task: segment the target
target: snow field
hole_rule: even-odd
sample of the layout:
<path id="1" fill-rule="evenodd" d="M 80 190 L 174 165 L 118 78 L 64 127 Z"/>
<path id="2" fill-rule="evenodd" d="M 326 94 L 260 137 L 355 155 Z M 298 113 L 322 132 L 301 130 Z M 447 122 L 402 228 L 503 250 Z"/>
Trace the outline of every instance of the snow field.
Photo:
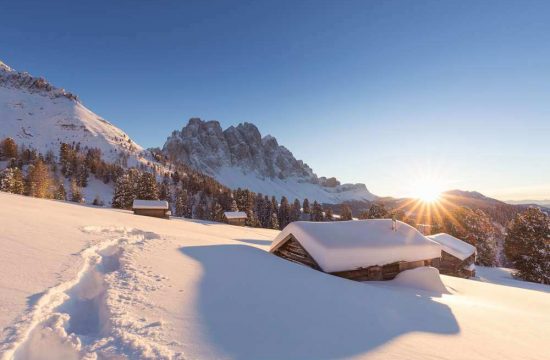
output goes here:
<path id="1" fill-rule="evenodd" d="M 39 349 L 55 350 L 55 358 L 116 359 L 156 358 L 217 359 L 332 359 L 350 358 L 371 359 L 548 359 L 547 335 L 550 329 L 550 294 L 542 289 L 530 290 L 438 275 L 428 268 L 405 272 L 396 281 L 359 283 L 325 274 L 271 255 L 267 250 L 278 232 L 192 220 L 167 220 L 136 216 L 126 211 L 89 207 L 0 193 L 0 244 L 3 250 L 0 254 L 0 324 L 3 328 L 0 351 L 6 360 L 30 352 L 46 356 L 48 352 Z M 446 289 L 438 287 L 438 277 Z"/>

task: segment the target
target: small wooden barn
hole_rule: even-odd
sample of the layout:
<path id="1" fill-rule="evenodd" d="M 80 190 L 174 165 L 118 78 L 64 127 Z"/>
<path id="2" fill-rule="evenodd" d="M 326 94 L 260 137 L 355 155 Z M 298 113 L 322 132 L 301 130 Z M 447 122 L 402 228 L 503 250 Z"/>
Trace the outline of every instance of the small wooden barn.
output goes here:
<path id="1" fill-rule="evenodd" d="M 242 226 L 244 226 L 247 218 L 247 214 L 245 212 L 237 211 L 230 211 L 228 212 L 224 212 L 224 217 L 226 222 L 231 225 Z"/>
<path id="2" fill-rule="evenodd" d="M 442 249 L 440 268 L 440 273 L 453 276 L 467 278 L 475 276 L 475 268 L 476 248 L 472 245 L 448 234 L 444 233 L 437 234 L 428 236 L 428 238 L 440 244 Z"/>
<path id="3" fill-rule="evenodd" d="M 141 200 L 137 199 L 133 201 L 132 211 L 133 209 L 134 214 L 139 215 L 155 217 L 168 219 L 170 214 L 168 202 L 167 201 L 153 200 Z"/>
<path id="4" fill-rule="evenodd" d="M 371 220 L 327 222 L 293 222 L 283 229 L 271 244 L 270 252 L 284 259 L 307 266 L 314 269 L 337 276 L 357 281 L 378 280 L 390 280 L 402 271 L 424 266 L 431 266 L 438 267 L 441 254 L 441 248 L 439 244 L 428 239 L 413 227 L 405 223 L 397 221 L 395 229 L 391 219 L 375 219 Z"/>

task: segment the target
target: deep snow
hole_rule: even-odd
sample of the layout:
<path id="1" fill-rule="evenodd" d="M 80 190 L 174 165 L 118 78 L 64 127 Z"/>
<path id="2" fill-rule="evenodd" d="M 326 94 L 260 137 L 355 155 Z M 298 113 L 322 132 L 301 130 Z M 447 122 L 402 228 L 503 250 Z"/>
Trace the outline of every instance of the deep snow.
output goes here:
<path id="1" fill-rule="evenodd" d="M 266 251 L 278 231 L 238 227 L 199 221 L 175 219 L 167 220 L 136 216 L 127 211 L 96 208 L 0 193 L 0 310 L 0 325 L 3 329 L 0 344 L 3 358 L 28 358 L 29 353 L 40 359 L 78 358 L 95 359 L 109 358 L 270 359 L 323 359 L 346 358 L 394 359 L 548 359 L 547 335 L 550 328 L 550 293 L 442 276 L 443 288 L 434 286 L 436 278 L 430 270 L 403 273 L 401 281 L 359 283 L 327 275 L 273 256 Z"/>
<path id="2" fill-rule="evenodd" d="M 393 228 L 393 223 L 391 219 L 369 219 L 367 220 L 358 220 L 331 222 L 316 222 L 302 221 L 294 222 L 285 227 L 276 237 L 270 247 L 271 252 L 275 251 L 290 235 L 294 236 L 325 272 L 336 272 L 377 265 L 383 265 L 399 261 L 415 261 L 431 259 L 440 257 L 442 247 L 437 243 L 424 237 L 416 228 L 397 220 L 395 232 Z"/>

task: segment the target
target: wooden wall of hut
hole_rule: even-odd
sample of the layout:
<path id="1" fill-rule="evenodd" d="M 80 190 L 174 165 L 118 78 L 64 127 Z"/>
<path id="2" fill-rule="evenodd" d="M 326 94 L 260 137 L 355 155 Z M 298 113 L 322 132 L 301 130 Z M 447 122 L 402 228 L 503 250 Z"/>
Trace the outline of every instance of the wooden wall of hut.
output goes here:
<path id="1" fill-rule="evenodd" d="M 278 248 L 276 250 L 274 253 L 275 255 L 290 261 L 304 265 L 305 265 L 316 270 L 322 271 L 319 265 L 307 251 L 301 245 L 295 238 L 291 237 L 291 238 Z"/>
<path id="2" fill-rule="evenodd" d="M 168 210 L 164 209 L 134 209 L 134 214 L 138 215 L 154 217 L 167 219 L 170 217 L 166 214 Z"/>
<path id="3" fill-rule="evenodd" d="M 439 268 L 441 274 L 459 277 L 468 278 L 475 275 L 475 271 L 473 272 L 466 269 L 469 265 L 474 264 L 475 258 L 475 254 L 473 254 L 469 257 L 464 260 L 462 260 L 444 251 L 442 251 L 441 263 Z"/>

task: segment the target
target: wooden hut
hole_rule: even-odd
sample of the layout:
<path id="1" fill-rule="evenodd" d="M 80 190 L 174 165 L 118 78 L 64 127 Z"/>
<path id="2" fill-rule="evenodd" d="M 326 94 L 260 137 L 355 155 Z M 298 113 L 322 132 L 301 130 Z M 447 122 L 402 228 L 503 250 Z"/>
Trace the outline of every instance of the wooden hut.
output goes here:
<path id="1" fill-rule="evenodd" d="M 245 212 L 235 211 L 231 211 L 229 212 L 224 212 L 224 217 L 227 223 L 231 225 L 242 226 L 244 226 L 247 218 L 247 214 Z"/>
<path id="2" fill-rule="evenodd" d="M 170 214 L 168 202 L 167 201 L 153 200 L 142 200 L 136 199 L 133 203 L 132 209 L 135 215 L 139 215 L 155 217 L 168 219 Z"/>
<path id="3" fill-rule="evenodd" d="M 442 249 L 442 253 L 440 265 L 440 273 L 453 276 L 467 278 L 475 276 L 475 268 L 476 248 L 470 244 L 467 243 L 446 233 L 437 234 L 428 236 L 428 238 L 440 244 Z"/>
<path id="4" fill-rule="evenodd" d="M 378 280 L 390 280 L 402 271 L 424 266 L 431 266 L 438 267 L 441 254 L 441 248 L 439 244 L 430 240 L 425 237 L 413 227 L 397 220 L 395 228 L 391 219 L 376 219 L 372 220 L 325 222 L 294 222 L 285 227 L 275 239 L 271 245 L 270 252 L 277 256 L 302 265 L 337 276 L 357 281 Z"/>

